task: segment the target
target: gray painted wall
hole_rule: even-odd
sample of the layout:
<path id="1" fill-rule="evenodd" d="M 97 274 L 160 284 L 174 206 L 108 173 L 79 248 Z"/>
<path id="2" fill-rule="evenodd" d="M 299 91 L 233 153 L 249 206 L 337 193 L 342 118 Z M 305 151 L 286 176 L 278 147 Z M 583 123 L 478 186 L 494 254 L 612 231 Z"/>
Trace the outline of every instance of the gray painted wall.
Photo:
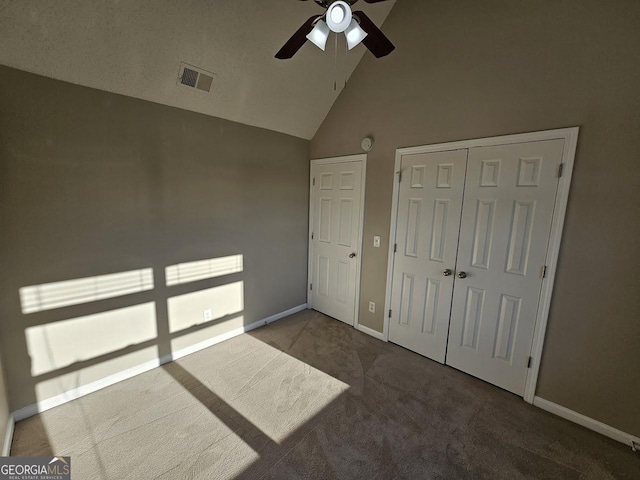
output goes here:
<path id="1" fill-rule="evenodd" d="M 302 304 L 306 302 L 309 141 L 203 115 L 57 81 L 0 66 L 0 227 L 2 246 L 0 253 L 0 334 L 12 410 L 115 373 L 189 345 Z M 143 304 L 152 304 L 151 316 L 157 327 L 157 339 L 131 344 L 122 338 L 123 347 L 95 358 L 79 358 L 70 365 L 33 377 L 25 332 L 27 328 L 54 324 L 65 328 L 63 339 L 81 342 L 71 318 L 85 325 L 110 320 L 95 315 Z M 154 269 L 155 287 L 152 291 L 24 315 L 21 311 L 19 289 L 23 287 L 143 268 Z M 194 315 L 185 322 L 202 323 L 202 306 L 210 289 L 242 281 L 242 312 L 214 321 L 169 334 L 168 299 L 182 296 L 185 315 Z M 176 263 L 243 254 L 244 272 L 165 288 L 164 268 Z M 130 322 L 149 322 L 149 318 L 131 317 Z M 48 347 L 56 354 L 54 340 Z"/>
<path id="2" fill-rule="evenodd" d="M 640 263 L 640 134 L 640 65 L 636 54 L 640 41 L 640 3 L 629 1 L 539 1 L 533 2 L 452 0 L 398 0 L 383 28 L 398 48 L 391 56 L 378 60 L 366 55 L 311 143 L 312 159 L 359 152 L 360 139 L 371 134 L 377 141 L 368 161 L 360 323 L 381 332 L 384 309 L 370 315 L 367 302 L 384 303 L 395 148 L 572 126 L 581 126 L 576 162 L 537 395 L 632 434 L 640 435 L 640 369 L 636 368 L 640 344 L 640 277 L 633 272 Z M 372 248 L 373 235 L 381 235 L 385 241 L 380 249 Z"/>
<path id="3" fill-rule="evenodd" d="M 10 418 L 9 406 L 8 401 L 8 397 L 4 380 L 4 370 L 1 360 L 0 362 L 0 455 L 2 454 L 5 447 L 4 443 Z M 1 358 L 1 351 L 0 356 Z"/>

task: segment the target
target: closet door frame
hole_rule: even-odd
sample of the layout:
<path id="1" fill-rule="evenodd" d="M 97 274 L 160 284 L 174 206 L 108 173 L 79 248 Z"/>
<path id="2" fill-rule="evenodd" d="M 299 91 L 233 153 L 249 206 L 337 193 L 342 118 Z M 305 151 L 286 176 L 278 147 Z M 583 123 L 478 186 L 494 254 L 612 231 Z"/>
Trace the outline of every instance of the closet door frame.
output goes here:
<path id="1" fill-rule="evenodd" d="M 395 175 L 393 191 L 385 304 L 385 316 L 383 330 L 383 340 L 389 341 L 389 314 L 391 307 L 391 299 L 394 262 L 394 248 L 398 215 L 399 184 L 401 177 L 401 166 L 403 157 L 418 154 L 512 144 L 559 139 L 564 139 L 563 155 L 554 211 L 549 244 L 546 257 L 546 275 L 542 283 L 532 347 L 530 368 L 528 369 L 524 397 L 525 401 L 532 404 L 534 400 L 553 289 L 573 170 L 579 127 L 567 128 L 476 139 L 397 149 L 394 169 Z"/>

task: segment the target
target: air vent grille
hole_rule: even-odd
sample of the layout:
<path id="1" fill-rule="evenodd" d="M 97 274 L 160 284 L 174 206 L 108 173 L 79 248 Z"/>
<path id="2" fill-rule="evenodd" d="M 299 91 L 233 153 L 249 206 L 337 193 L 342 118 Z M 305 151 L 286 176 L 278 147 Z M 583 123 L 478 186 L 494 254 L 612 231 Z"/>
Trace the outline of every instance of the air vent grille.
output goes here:
<path id="1" fill-rule="evenodd" d="M 181 62 L 177 85 L 192 89 L 196 89 L 205 92 L 210 92 L 217 76 L 213 73 L 204 70 Z"/>
<path id="2" fill-rule="evenodd" d="M 190 87 L 195 87 L 199 75 L 198 72 L 188 68 L 184 68 L 181 78 L 181 83 Z"/>
<path id="3" fill-rule="evenodd" d="M 197 83 L 196 88 L 203 91 L 208 92 L 210 91 L 213 81 L 213 77 L 210 76 L 203 73 L 200 73 Z"/>

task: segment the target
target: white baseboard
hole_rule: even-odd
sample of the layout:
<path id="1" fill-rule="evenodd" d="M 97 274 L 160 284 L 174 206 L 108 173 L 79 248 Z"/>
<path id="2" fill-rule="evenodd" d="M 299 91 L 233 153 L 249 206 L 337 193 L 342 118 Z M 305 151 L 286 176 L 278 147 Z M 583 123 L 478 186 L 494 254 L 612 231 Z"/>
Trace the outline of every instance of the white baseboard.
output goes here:
<path id="1" fill-rule="evenodd" d="M 562 406 L 536 396 L 534 398 L 533 405 L 568 420 L 629 446 L 635 451 L 640 445 L 640 438 L 634 436 L 603 423 Z"/>
<path id="2" fill-rule="evenodd" d="M 204 341 L 176 351 L 172 353 L 173 360 L 175 360 L 191 354 L 242 334 L 272 323 L 276 321 L 299 312 L 308 308 L 306 303 L 271 316 L 248 325 L 232 330 L 228 332 Z"/>
<path id="3" fill-rule="evenodd" d="M 355 328 L 360 331 L 373 337 L 386 342 L 386 340 L 384 337 L 383 333 L 370 328 L 360 324 L 356 324 Z"/>
<path id="4" fill-rule="evenodd" d="M 119 382 L 146 372 L 163 364 L 172 359 L 163 357 L 161 358 L 152 360 L 98 380 L 70 390 L 61 394 L 39 401 L 38 402 L 19 409 L 13 412 L 13 416 L 16 422 L 22 420 L 79 398 L 112 385 Z"/>
<path id="5" fill-rule="evenodd" d="M 171 361 L 181 358 L 242 334 L 269 324 L 286 317 L 307 309 L 307 303 L 298 306 L 225 333 L 207 340 L 176 351 L 169 356 L 165 356 L 144 363 L 71 390 L 59 395 L 49 398 L 19 409 L 13 412 L 13 419 L 19 421 L 71 401 L 158 367 Z"/>
<path id="6" fill-rule="evenodd" d="M 9 417 L 6 431 L 4 441 L 0 455 L 4 457 L 10 456 L 12 442 L 14 430 L 15 422 L 13 415 L 9 415 Z"/>

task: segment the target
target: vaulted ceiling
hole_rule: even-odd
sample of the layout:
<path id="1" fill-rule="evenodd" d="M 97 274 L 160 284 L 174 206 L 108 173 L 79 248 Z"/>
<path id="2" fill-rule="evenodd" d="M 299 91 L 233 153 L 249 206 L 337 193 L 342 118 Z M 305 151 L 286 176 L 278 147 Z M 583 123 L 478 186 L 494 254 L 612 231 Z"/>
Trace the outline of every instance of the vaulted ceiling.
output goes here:
<path id="1" fill-rule="evenodd" d="M 0 0 L 0 64 L 78 84 L 206 114 L 309 139 L 313 137 L 345 83 L 345 73 L 349 76 L 367 50 L 362 44 L 347 54 L 343 39 L 339 42 L 337 62 L 333 37 L 324 53 L 308 42 L 292 60 L 275 60 L 274 54 L 308 17 L 323 11 L 315 2 L 291 0 L 106 0 L 102 1 L 72 0 L 41 1 L 35 0 Z M 215 73 L 217 77 L 211 93 L 207 94 L 177 86 L 177 79 L 181 61 Z M 396 0 L 376 4 L 358 4 L 378 25 L 382 25 Z"/>

